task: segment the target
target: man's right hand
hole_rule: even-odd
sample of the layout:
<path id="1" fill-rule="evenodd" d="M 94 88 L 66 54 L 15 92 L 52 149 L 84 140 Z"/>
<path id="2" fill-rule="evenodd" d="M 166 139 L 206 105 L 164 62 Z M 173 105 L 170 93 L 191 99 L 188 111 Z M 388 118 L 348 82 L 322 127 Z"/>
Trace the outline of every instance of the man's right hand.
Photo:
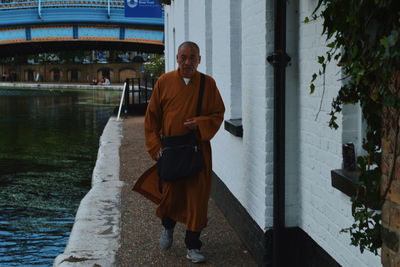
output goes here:
<path id="1" fill-rule="evenodd" d="M 156 158 L 156 160 L 157 162 L 162 155 L 162 150 L 160 150 L 157 155 Z"/>

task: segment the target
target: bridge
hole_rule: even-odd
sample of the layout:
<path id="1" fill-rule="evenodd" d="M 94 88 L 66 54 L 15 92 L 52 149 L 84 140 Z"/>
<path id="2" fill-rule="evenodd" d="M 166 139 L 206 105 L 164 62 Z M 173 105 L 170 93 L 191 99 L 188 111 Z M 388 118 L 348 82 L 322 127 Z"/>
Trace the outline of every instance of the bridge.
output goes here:
<path id="1" fill-rule="evenodd" d="M 0 0 L 0 58 L 23 54 L 35 54 L 43 52 L 52 52 L 70 50 L 90 50 L 94 49 L 101 50 L 137 51 L 152 53 L 162 53 L 164 48 L 164 27 L 163 17 L 125 17 L 125 7 L 124 0 Z M 154 2 L 158 0 L 147 0 L 147 2 Z"/>

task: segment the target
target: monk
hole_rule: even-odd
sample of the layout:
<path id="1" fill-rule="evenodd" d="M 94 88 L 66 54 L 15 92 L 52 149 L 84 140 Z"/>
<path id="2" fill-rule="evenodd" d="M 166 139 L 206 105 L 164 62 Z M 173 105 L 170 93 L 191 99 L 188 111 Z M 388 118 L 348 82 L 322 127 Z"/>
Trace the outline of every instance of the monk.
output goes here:
<path id="1" fill-rule="evenodd" d="M 185 243 L 187 248 L 187 258 L 195 263 L 204 262 L 206 257 L 199 251 L 202 245 L 200 234 L 207 224 L 207 213 L 211 187 L 211 179 L 212 169 L 210 141 L 218 130 L 223 120 L 225 108 L 216 84 L 212 77 L 205 75 L 204 93 L 200 116 L 195 116 L 200 86 L 200 73 L 196 70 L 201 59 L 199 46 L 192 42 L 185 42 L 179 45 L 177 57 L 178 69 L 164 74 L 157 80 L 145 116 L 145 127 L 146 149 L 154 160 L 158 159 L 162 150 L 161 143 L 162 136 L 182 135 L 194 130 L 204 159 L 205 166 L 203 170 L 195 176 L 172 182 L 159 182 L 156 164 L 145 172 L 139 179 L 133 189 L 157 204 L 156 214 L 161 220 L 163 227 L 160 238 L 160 247 L 168 250 L 172 245 L 174 228 L 177 221 L 186 225 Z"/>

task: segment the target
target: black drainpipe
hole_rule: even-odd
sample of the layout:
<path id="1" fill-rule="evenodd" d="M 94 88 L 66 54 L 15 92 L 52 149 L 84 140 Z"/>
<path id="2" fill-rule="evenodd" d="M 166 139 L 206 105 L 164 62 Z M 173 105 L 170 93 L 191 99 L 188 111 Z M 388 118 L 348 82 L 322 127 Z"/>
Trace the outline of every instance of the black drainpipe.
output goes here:
<path id="1" fill-rule="evenodd" d="M 290 59 L 286 52 L 286 0 L 275 0 L 274 49 L 274 53 L 266 58 L 274 67 L 274 158 L 273 164 L 274 168 L 273 183 L 273 236 L 272 253 L 273 267 L 283 266 L 283 247 L 285 223 L 285 120 L 285 69 Z"/>

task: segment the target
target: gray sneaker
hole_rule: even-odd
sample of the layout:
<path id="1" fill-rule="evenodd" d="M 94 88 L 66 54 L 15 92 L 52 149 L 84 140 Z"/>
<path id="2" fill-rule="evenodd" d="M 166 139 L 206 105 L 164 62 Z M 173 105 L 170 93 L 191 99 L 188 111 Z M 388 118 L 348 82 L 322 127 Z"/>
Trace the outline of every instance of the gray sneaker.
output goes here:
<path id="1" fill-rule="evenodd" d="M 161 249 L 166 250 L 167 250 L 172 246 L 173 240 L 173 233 L 174 229 L 167 229 L 163 228 L 161 232 L 161 233 L 160 237 L 159 242 Z"/>
<path id="2" fill-rule="evenodd" d="M 201 263 L 206 261 L 206 260 L 205 256 L 201 253 L 199 249 L 188 249 L 187 252 L 186 258 L 190 260 L 194 263 Z"/>

